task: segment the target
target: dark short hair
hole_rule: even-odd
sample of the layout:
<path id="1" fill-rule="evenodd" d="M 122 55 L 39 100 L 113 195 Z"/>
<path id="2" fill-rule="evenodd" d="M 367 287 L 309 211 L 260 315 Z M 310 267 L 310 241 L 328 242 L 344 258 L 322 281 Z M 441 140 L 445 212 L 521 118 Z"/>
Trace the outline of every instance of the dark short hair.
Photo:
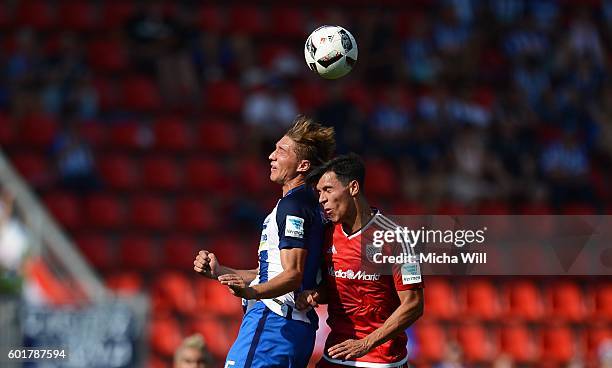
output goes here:
<path id="1" fill-rule="evenodd" d="M 307 182 L 311 185 L 316 185 L 320 178 L 327 172 L 334 172 L 341 183 L 347 186 L 350 181 L 355 180 L 359 183 L 360 188 L 364 189 L 365 173 L 365 165 L 360 156 L 354 153 L 348 153 L 350 154 L 341 155 L 333 159 L 314 169 L 307 177 Z"/>

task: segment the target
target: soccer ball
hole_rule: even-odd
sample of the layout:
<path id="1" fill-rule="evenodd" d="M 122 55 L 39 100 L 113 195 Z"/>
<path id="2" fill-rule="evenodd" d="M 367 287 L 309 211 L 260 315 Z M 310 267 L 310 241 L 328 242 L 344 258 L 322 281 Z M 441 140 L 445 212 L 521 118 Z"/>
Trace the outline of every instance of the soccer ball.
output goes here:
<path id="1" fill-rule="evenodd" d="M 318 28 L 312 32 L 306 41 L 304 51 L 305 59 L 308 66 L 312 71 L 326 79 L 336 79 L 344 76 L 350 72 L 357 60 L 358 54 L 358 50 L 356 41 L 349 31 L 342 27 L 326 25 Z"/>

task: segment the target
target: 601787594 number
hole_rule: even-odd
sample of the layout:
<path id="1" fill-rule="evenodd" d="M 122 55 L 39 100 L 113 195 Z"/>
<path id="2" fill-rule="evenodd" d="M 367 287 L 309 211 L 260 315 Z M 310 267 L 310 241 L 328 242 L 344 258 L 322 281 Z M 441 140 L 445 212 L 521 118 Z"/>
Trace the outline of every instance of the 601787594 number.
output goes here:
<path id="1" fill-rule="evenodd" d="M 42 348 L 16 348 L 14 349 L 8 349 L 4 357 L 10 361 L 16 361 L 14 360 L 25 361 L 34 361 L 57 360 L 64 360 L 68 359 L 68 355 L 66 350 L 62 348 L 48 348 L 50 349 Z"/>

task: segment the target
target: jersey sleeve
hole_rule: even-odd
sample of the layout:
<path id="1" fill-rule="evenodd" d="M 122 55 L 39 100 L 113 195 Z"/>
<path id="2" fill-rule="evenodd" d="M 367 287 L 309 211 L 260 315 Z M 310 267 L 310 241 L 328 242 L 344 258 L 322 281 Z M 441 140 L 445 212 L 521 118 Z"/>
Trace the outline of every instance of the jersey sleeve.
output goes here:
<path id="1" fill-rule="evenodd" d="M 307 240 L 309 233 L 311 222 L 303 204 L 295 198 L 285 198 L 278 204 L 276 218 L 278 227 L 279 245 L 279 249 L 307 248 Z"/>
<path id="2" fill-rule="evenodd" d="M 394 264 L 392 267 L 393 279 L 396 290 L 401 291 L 417 289 L 424 287 L 422 274 L 421 273 L 420 265 L 415 259 L 415 263 Z M 414 249 L 407 244 L 402 242 L 399 246 L 404 253 L 413 255 L 415 254 Z"/>

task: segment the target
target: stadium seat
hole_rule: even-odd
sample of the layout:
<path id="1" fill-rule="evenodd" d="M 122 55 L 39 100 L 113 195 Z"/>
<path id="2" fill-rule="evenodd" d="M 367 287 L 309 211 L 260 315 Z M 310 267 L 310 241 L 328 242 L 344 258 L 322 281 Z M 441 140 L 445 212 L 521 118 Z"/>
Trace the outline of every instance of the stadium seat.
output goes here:
<path id="1" fill-rule="evenodd" d="M 180 230 L 191 231 L 196 232 L 209 231 L 214 229 L 216 225 L 216 215 L 214 210 L 210 204 L 206 203 L 203 199 L 193 198 L 184 198 L 176 202 L 176 211 L 177 225 Z"/>
<path id="2" fill-rule="evenodd" d="M 80 134 L 85 140 L 85 141 L 95 149 L 99 149 L 103 147 L 107 144 L 108 133 L 108 129 L 103 123 L 96 121 L 84 121 L 80 126 Z"/>
<path id="3" fill-rule="evenodd" d="M 0 4 L 0 28 L 5 28 L 9 27 L 12 21 L 10 14 L 9 16 L 9 11 L 6 6 L 9 4 L 1 3 Z"/>
<path id="4" fill-rule="evenodd" d="M 85 257 L 97 270 L 103 271 L 107 271 L 116 266 L 116 259 L 115 250 L 108 238 L 101 234 L 91 233 L 81 233 L 75 237 L 74 241 Z"/>
<path id="5" fill-rule="evenodd" d="M 163 150 L 174 151 L 184 151 L 190 149 L 192 145 L 192 135 L 186 121 L 180 117 L 168 116 L 157 120 L 153 128 L 155 143 L 155 148 Z"/>
<path id="6" fill-rule="evenodd" d="M 494 357 L 496 346 L 493 345 L 491 337 L 483 325 L 476 323 L 467 323 L 457 326 L 457 339 L 462 349 L 463 356 L 468 363 L 477 364 L 490 363 Z"/>
<path id="7" fill-rule="evenodd" d="M 219 119 L 213 120 L 205 120 L 200 123 L 199 128 L 199 146 L 203 151 L 215 154 L 228 154 L 236 152 L 238 148 L 238 143 L 239 133 L 232 122 Z"/>
<path id="8" fill-rule="evenodd" d="M 240 4 L 231 5 L 228 11 L 228 30 L 233 33 L 247 35 L 255 35 L 263 33 L 266 28 L 266 22 L 264 19 L 264 15 L 260 9 L 260 8 L 254 5 Z"/>
<path id="9" fill-rule="evenodd" d="M 0 145 L 4 147 L 12 145 L 17 143 L 16 136 L 15 127 L 11 118 L 6 114 L 0 112 Z"/>
<path id="10" fill-rule="evenodd" d="M 612 284 L 608 282 L 602 282 L 591 287 L 589 294 L 590 314 L 590 318 L 594 321 L 612 321 Z"/>
<path id="11" fill-rule="evenodd" d="M 16 170 L 23 176 L 28 183 L 36 188 L 40 189 L 49 187 L 52 183 L 54 179 L 54 172 L 50 169 L 50 165 L 47 160 L 43 155 L 32 153 L 20 153 L 18 154 L 14 154 L 11 158 Z"/>
<path id="12" fill-rule="evenodd" d="M 132 271 L 119 271 L 109 275 L 105 278 L 105 282 L 106 286 L 116 293 L 120 295 L 125 295 L 127 296 L 136 294 L 144 291 L 144 283 L 142 275 L 138 272 Z"/>
<path id="13" fill-rule="evenodd" d="M 97 20 L 95 16 L 96 9 L 94 3 L 89 1 L 83 1 L 63 0 L 57 9 L 58 19 L 58 23 L 63 29 L 78 32 L 85 32 L 93 30 L 96 26 Z"/>
<path id="14" fill-rule="evenodd" d="M 186 165 L 186 181 L 189 188 L 203 190 L 210 192 L 218 192 L 216 193 L 226 192 L 228 188 L 224 187 L 225 184 L 229 184 L 224 172 L 223 168 L 220 163 L 214 160 L 205 158 L 191 158 Z"/>
<path id="15" fill-rule="evenodd" d="M 225 27 L 225 19 L 221 13 L 220 9 L 216 5 L 212 4 L 203 4 L 198 11 L 198 15 L 199 25 L 202 30 L 210 32 L 217 32 L 222 31 Z"/>
<path id="16" fill-rule="evenodd" d="M 77 229 L 81 224 L 82 217 L 78 200 L 74 196 L 67 193 L 55 192 L 45 195 L 43 200 L 48 210 L 59 223 L 69 229 Z"/>
<path id="17" fill-rule="evenodd" d="M 132 234 L 128 234 L 123 236 L 119 242 L 119 259 L 121 267 L 125 269 L 132 269 L 140 271 L 153 271 L 157 270 L 158 261 L 157 246 L 153 243 L 152 239 L 144 235 Z"/>
<path id="18" fill-rule="evenodd" d="M 535 283 L 526 279 L 524 280 L 519 280 L 508 283 L 504 289 L 504 302 L 506 318 L 530 321 L 536 321 L 544 317 L 542 299 L 543 299 L 539 289 Z"/>
<path id="19" fill-rule="evenodd" d="M 574 334 L 568 327 L 560 326 L 545 327 L 541 332 L 541 351 L 540 360 L 548 362 L 553 362 L 565 364 L 569 362 L 574 356 L 576 349 L 576 343 L 573 338 Z"/>
<path id="20" fill-rule="evenodd" d="M 112 228 L 117 228 L 124 225 L 124 212 L 121 204 L 117 198 L 111 195 L 99 194 L 95 194 L 89 196 L 85 201 L 85 212 L 88 225 L 97 228 L 109 229 Z"/>
<path id="21" fill-rule="evenodd" d="M 110 129 L 110 144 L 117 148 L 132 149 L 141 149 L 145 144 L 139 124 L 135 121 L 124 121 L 112 125 Z"/>
<path id="22" fill-rule="evenodd" d="M 427 212 L 424 206 L 418 202 L 404 201 L 398 201 L 393 205 L 392 210 L 393 215 L 425 215 Z"/>
<path id="23" fill-rule="evenodd" d="M 98 102 L 100 110 L 105 112 L 113 110 L 117 108 L 118 104 L 119 97 L 117 91 L 117 87 L 115 82 L 106 78 L 94 76 L 92 82 L 93 87 L 97 94 L 98 98 Z"/>
<path id="24" fill-rule="evenodd" d="M 500 308 L 499 301 L 496 289 L 491 281 L 483 278 L 484 279 L 471 279 L 462 285 L 460 293 L 461 297 L 459 298 L 462 302 L 462 316 L 476 318 L 484 320 L 495 320 L 500 314 Z"/>
<path id="25" fill-rule="evenodd" d="M 168 359 L 164 359 L 163 357 L 156 354 L 149 354 L 148 360 L 146 363 L 145 367 L 148 368 L 167 368 L 168 366 Z"/>
<path id="26" fill-rule="evenodd" d="M 450 320 L 456 317 L 457 313 L 457 304 L 453 290 L 453 289 L 447 279 L 440 277 L 431 277 L 426 279 L 426 286 L 424 289 L 425 309 L 429 317 L 445 320 Z"/>
<path id="27" fill-rule="evenodd" d="M 298 82 L 294 83 L 291 93 L 297 103 L 299 110 L 305 112 L 312 111 L 324 104 L 327 100 L 327 89 L 316 82 L 310 81 L 308 82 Z"/>
<path id="28" fill-rule="evenodd" d="M 550 286 L 547 290 L 547 314 L 552 317 L 567 321 L 575 322 L 579 322 L 584 319 L 586 314 L 583 296 L 583 294 L 579 287 L 575 282 L 569 281 L 560 281 Z"/>
<path id="29" fill-rule="evenodd" d="M 52 7 L 52 3 L 44 0 L 31 0 L 29 1 L 22 1 L 18 3 L 15 14 L 17 26 L 21 28 L 33 28 L 37 30 L 47 30 L 51 28 L 55 25 L 56 21 Z"/>
<path id="30" fill-rule="evenodd" d="M 188 333 L 201 333 L 207 343 L 207 347 L 213 356 L 217 359 L 224 359 L 226 356 L 233 342 L 235 335 L 231 335 L 226 323 L 222 320 L 216 318 L 207 317 L 203 318 L 198 318 L 192 321 L 187 328 Z"/>
<path id="31" fill-rule="evenodd" d="M 177 162 L 172 160 L 166 156 L 153 156 L 145 159 L 142 164 L 142 172 L 143 184 L 148 188 L 156 190 L 171 191 L 179 190 L 181 183 L 181 179 L 179 171 L 179 166 Z"/>
<path id="32" fill-rule="evenodd" d="M 173 268 L 179 270 L 190 270 L 197 254 L 199 250 L 197 241 L 193 238 L 182 234 L 176 234 L 168 237 L 162 242 L 162 250 L 164 266 L 168 268 Z"/>
<path id="33" fill-rule="evenodd" d="M 97 39 L 88 44 L 87 53 L 88 61 L 94 70 L 100 72 L 117 73 L 126 70 L 129 62 L 128 59 L 127 51 L 121 41 L 122 40 L 111 38 L 103 38 L 101 39 Z"/>
<path id="34" fill-rule="evenodd" d="M 49 148 L 51 144 L 52 144 L 57 132 L 57 123 L 53 117 L 47 115 L 37 114 L 32 114 L 19 121 L 20 132 L 19 137 L 21 144 L 29 145 L 41 148 Z"/>
<path id="35" fill-rule="evenodd" d="M 218 81 L 209 83 L 206 90 L 205 96 L 206 106 L 213 112 L 237 115 L 241 113 L 243 101 L 242 91 L 238 84 L 234 82 L 225 80 L 227 81 Z"/>
<path id="36" fill-rule="evenodd" d="M 158 88 L 154 81 L 144 76 L 133 76 L 123 80 L 122 86 L 122 107 L 128 110 L 144 112 L 154 112 L 161 106 L 161 99 Z"/>
<path id="37" fill-rule="evenodd" d="M 396 172 L 390 163 L 384 160 L 376 159 L 373 159 L 366 161 L 366 170 L 368 174 L 366 177 L 365 184 L 366 189 L 371 196 L 378 197 L 390 198 L 398 194 L 398 184 Z"/>
<path id="38" fill-rule="evenodd" d="M 584 337 L 584 342 L 583 347 L 586 354 L 589 360 L 594 360 L 598 359 L 598 351 L 602 343 L 607 340 L 612 342 L 612 327 L 604 323 L 600 323 L 592 326 L 588 326 L 585 332 Z"/>
<path id="39" fill-rule="evenodd" d="M 292 37 L 302 38 L 306 33 L 305 26 L 304 11 L 296 6 L 274 6 L 270 12 L 270 20 L 272 36 L 276 39 L 279 37 L 283 38 Z"/>
<path id="40" fill-rule="evenodd" d="M 238 179 L 241 190 L 248 194 L 261 194 L 268 188 L 270 188 L 270 182 L 268 178 L 270 167 L 269 163 L 257 158 L 246 156 L 246 157 L 238 159 L 238 164 L 235 175 Z"/>
<path id="41" fill-rule="evenodd" d="M 131 2 L 121 1 L 105 1 L 101 4 L 102 8 L 99 23 L 102 30 L 116 29 L 124 26 L 128 19 L 134 14 L 135 8 L 135 4 Z"/>
<path id="42" fill-rule="evenodd" d="M 112 189 L 121 190 L 130 190 L 135 189 L 139 186 L 140 182 L 138 174 L 137 165 L 129 155 L 109 155 L 101 157 L 98 164 L 99 172 L 101 173 L 104 185 Z"/>
<path id="43" fill-rule="evenodd" d="M 597 215 L 597 211 L 592 205 L 585 203 L 574 203 L 566 205 L 562 208 L 562 215 Z"/>
<path id="44" fill-rule="evenodd" d="M 434 362 L 439 362 L 443 357 L 447 348 L 447 344 L 446 335 L 442 327 L 438 324 L 421 320 L 414 325 L 415 347 L 415 359 L 421 362 L 429 363 Z"/>
<path id="45" fill-rule="evenodd" d="M 530 363 L 537 359 L 538 353 L 533 334 L 524 326 L 520 324 L 512 324 L 501 328 L 499 340 L 499 350 L 511 356 L 514 361 L 518 363 Z"/>
<path id="46" fill-rule="evenodd" d="M 171 224 L 171 217 L 166 202 L 162 199 L 158 197 L 147 195 L 135 197 L 131 200 L 130 213 L 130 223 L 135 226 L 145 229 L 156 230 L 163 230 L 168 228 Z"/>
<path id="47" fill-rule="evenodd" d="M 173 310 L 185 316 L 192 316 L 196 310 L 196 295 L 191 281 L 182 272 L 170 271 L 166 271 L 157 277 L 154 282 L 153 291 L 165 299 L 169 304 Z"/>
<path id="48" fill-rule="evenodd" d="M 169 316 L 163 316 L 161 317 L 154 317 L 150 323 L 150 343 L 154 351 L 155 351 L 167 358 L 172 357 L 176 349 L 181 343 L 183 338 L 183 334 L 179 322 L 175 319 Z"/>
<path id="49" fill-rule="evenodd" d="M 244 314 L 240 300 L 231 294 L 226 286 L 221 285 L 218 281 L 200 277 L 197 278 L 195 283 L 196 307 L 196 314 L 207 313 L 220 316 L 235 317 Z"/>
<path id="50" fill-rule="evenodd" d="M 374 103 L 373 104 L 374 98 L 371 96 L 372 92 L 367 86 L 362 83 L 356 81 L 347 85 L 344 92 L 346 99 L 352 103 L 360 112 L 367 115 L 371 113 L 373 109 Z"/>

